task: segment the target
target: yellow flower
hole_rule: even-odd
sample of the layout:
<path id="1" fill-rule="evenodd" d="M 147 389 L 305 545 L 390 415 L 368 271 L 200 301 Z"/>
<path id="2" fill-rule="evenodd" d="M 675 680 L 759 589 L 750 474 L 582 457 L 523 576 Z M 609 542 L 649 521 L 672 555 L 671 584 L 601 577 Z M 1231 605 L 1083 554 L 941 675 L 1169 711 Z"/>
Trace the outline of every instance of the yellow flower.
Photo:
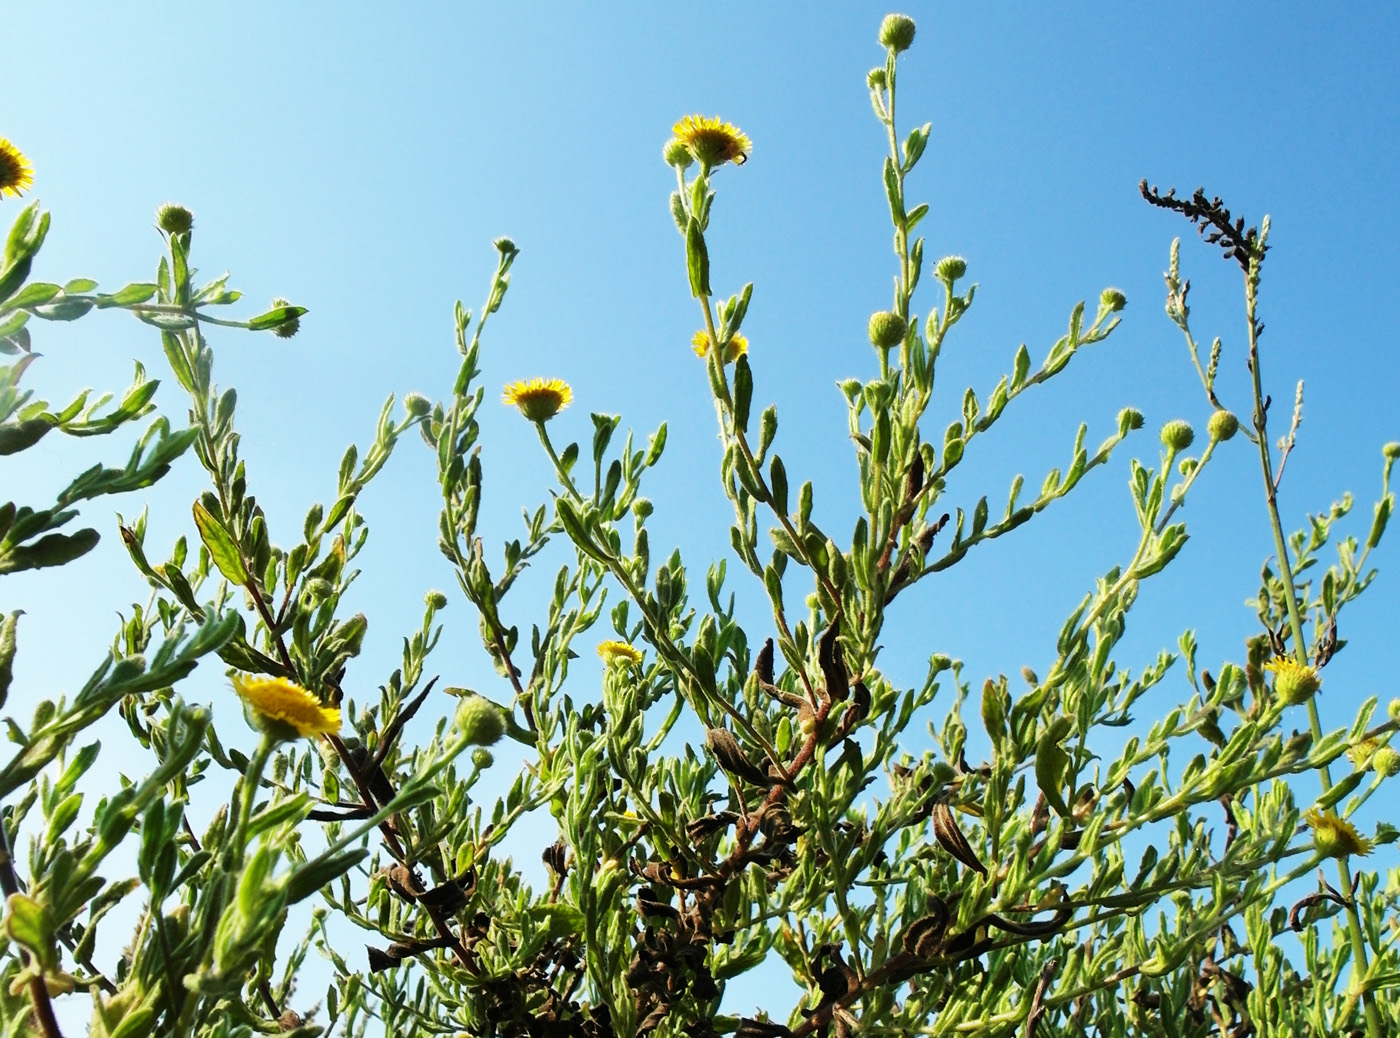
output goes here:
<path id="1" fill-rule="evenodd" d="M 745 162 L 752 148 L 750 139 L 736 127 L 721 120 L 718 116 L 711 118 L 695 115 L 685 117 L 675 124 L 672 131 L 675 137 L 686 144 L 697 160 L 707 167 L 718 167 L 729 160 L 740 166 Z"/>
<path id="2" fill-rule="evenodd" d="M 232 679 L 235 690 L 247 705 L 259 727 L 269 735 L 281 735 L 286 738 L 338 733 L 342 723 L 339 708 L 323 706 L 312 693 L 291 682 L 281 678 L 247 677 L 236 675 Z"/>
<path id="3" fill-rule="evenodd" d="M 1329 811 L 1325 813 L 1314 807 L 1304 814 L 1303 819 L 1312 830 L 1315 848 L 1322 854 L 1329 857 L 1344 857 L 1350 855 L 1364 856 L 1369 854 L 1373 847 L 1372 841 L 1359 835 L 1354 827 L 1347 821 L 1340 818 L 1335 812 Z"/>
<path id="4" fill-rule="evenodd" d="M 18 198 L 32 186 L 32 167 L 27 159 L 12 142 L 0 135 L 0 200 L 8 193 Z"/>
<path id="5" fill-rule="evenodd" d="M 629 667 L 641 665 L 644 657 L 642 652 L 626 642 L 614 640 L 606 640 L 598 645 L 597 652 L 608 666 L 621 663 Z"/>
<path id="6" fill-rule="evenodd" d="M 729 364 L 748 352 L 748 343 L 746 338 L 738 333 L 733 333 L 725 344 L 724 357 L 724 363 Z M 696 332 L 692 339 L 692 345 L 695 352 L 702 357 L 707 355 L 710 345 L 710 340 L 707 331 L 701 330 Z"/>
<path id="7" fill-rule="evenodd" d="M 572 391 L 568 384 L 558 378 L 535 378 L 509 384 L 505 387 L 502 398 L 503 403 L 516 406 L 525 417 L 534 422 L 543 422 L 553 417 L 572 401 Z"/>
<path id="8" fill-rule="evenodd" d="M 1265 669 L 1275 674 L 1274 688 L 1281 700 L 1288 705 L 1298 705 L 1307 701 L 1320 687 L 1321 681 L 1315 669 L 1290 657 L 1277 656 L 1263 665 Z"/>

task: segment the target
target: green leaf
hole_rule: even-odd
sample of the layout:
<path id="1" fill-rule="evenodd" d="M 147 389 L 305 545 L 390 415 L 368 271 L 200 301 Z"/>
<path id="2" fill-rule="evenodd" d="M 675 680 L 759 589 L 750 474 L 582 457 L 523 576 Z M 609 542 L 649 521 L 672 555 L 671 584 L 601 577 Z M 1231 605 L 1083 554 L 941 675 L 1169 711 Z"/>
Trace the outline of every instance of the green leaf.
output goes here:
<path id="1" fill-rule="evenodd" d="M 315 893 L 347 872 L 366 857 L 367 851 L 362 848 L 356 848 L 326 857 L 314 859 L 294 871 L 287 880 L 287 904 L 294 904 Z"/>
<path id="2" fill-rule="evenodd" d="M 224 526 L 200 502 L 193 504 L 193 515 L 201 538 L 215 564 L 223 575 L 234 584 L 240 585 L 247 584 L 248 576 L 239 548 Z"/>
<path id="3" fill-rule="evenodd" d="M 23 610 L 14 610 L 0 624 L 0 707 L 4 706 L 13 675 L 13 661 L 16 651 L 16 631 L 18 618 L 23 614 Z"/>
<path id="4" fill-rule="evenodd" d="M 136 305 L 146 302 L 154 296 L 158 289 L 157 285 L 153 283 L 138 283 L 130 283 L 114 293 L 97 296 L 96 304 L 99 308 Z"/>
<path id="5" fill-rule="evenodd" d="M 691 291 L 694 297 L 708 296 L 710 292 L 709 275 L 709 263 L 706 243 L 699 222 L 692 216 L 688 222 L 686 232 L 687 254 L 687 267 Z"/>
<path id="6" fill-rule="evenodd" d="M 298 306 L 282 306 L 270 310 L 251 319 L 248 323 L 249 330 L 271 330 L 299 318 L 308 312 L 306 308 Z"/>
<path id="7" fill-rule="evenodd" d="M 14 893 L 7 900 L 7 912 L 5 920 L 5 929 L 10 938 L 33 954 L 45 968 L 52 967 L 54 958 L 53 923 L 47 908 L 39 902 L 21 893 Z"/>
<path id="8" fill-rule="evenodd" d="M 0 424 L 0 457 L 18 453 L 34 445 L 52 428 L 54 423 L 44 416 L 18 422 Z"/>
<path id="9" fill-rule="evenodd" d="M 49 534 L 33 544 L 14 547 L 0 556 L 0 574 L 65 565 L 92 550 L 100 540 L 98 532 L 92 529 L 82 529 L 73 534 Z"/>
<path id="10" fill-rule="evenodd" d="M 66 294 L 81 294 L 89 292 L 96 288 L 98 283 L 94 280 L 87 278 L 77 278 L 69 281 L 64 285 L 62 290 Z"/>
<path id="11" fill-rule="evenodd" d="M 1068 718 L 1060 717 L 1053 722 L 1042 735 L 1037 746 L 1035 764 L 1036 783 L 1049 805 L 1063 818 L 1070 814 L 1062 795 L 1062 789 L 1069 757 L 1060 744 L 1071 732 L 1074 723 Z"/>
<path id="12" fill-rule="evenodd" d="M 28 285 L 7 301 L 6 306 L 15 309 L 39 306 L 47 303 L 63 292 L 59 285 L 49 283 L 36 282 Z"/>

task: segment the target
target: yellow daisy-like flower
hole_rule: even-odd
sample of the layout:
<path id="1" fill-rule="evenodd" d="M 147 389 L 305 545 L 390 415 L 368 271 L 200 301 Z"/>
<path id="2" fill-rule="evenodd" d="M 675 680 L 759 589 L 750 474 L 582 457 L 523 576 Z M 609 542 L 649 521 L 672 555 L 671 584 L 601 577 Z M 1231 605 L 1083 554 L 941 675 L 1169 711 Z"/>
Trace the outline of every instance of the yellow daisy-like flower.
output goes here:
<path id="1" fill-rule="evenodd" d="M 614 640 L 606 640 L 598 645 L 597 652 L 607 665 L 622 663 L 630 667 L 640 665 L 644 659 L 642 651 L 626 642 Z"/>
<path id="2" fill-rule="evenodd" d="M 0 137 L 0 199 L 9 194 L 18 197 L 32 186 L 33 169 L 26 157 L 8 138 Z"/>
<path id="3" fill-rule="evenodd" d="M 268 734 L 308 738 L 316 735 L 337 733 L 341 726 L 341 714 L 338 708 L 323 706 L 312 693 L 291 682 L 281 678 L 247 677 L 236 674 L 232 679 L 235 690 L 247 705 L 259 727 Z"/>
<path id="4" fill-rule="evenodd" d="M 696 115 L 688 115 L 675 124 L 672 131 L 675 138 L 685 143 L 697 160 L 707 167 L 716 167 L 730 161 L 742 166 L 752 149 L 751 139 L 736 127 L 723 121 L 717 116 L 712 118 Z"/>
<path id="5" fill-rule="evenodd" d="M 1320 688 L 1321 680 L 1313 667 L 1300 663 L 1295 658 L 1276 656 L 1264 665 L 1264 669 L 1272 672 L 1275 676 L 1274 688 L 1281 700 L 1288 705 L 1298 705 L 1304 703 Z"/>
<path id="6" fill-rule="evenodd" d="M 747 353 L 748 349 L 748 341 L 744 336 L 735 332 L 725 343 L 724 356 L 724 364 L 733 363 L 738 357 Z M 709 353 L 710 341 L 707 331 L 701 330 L 696 332 L 692 339 L 692 346 L 697 355 L 703 357 Z"/>
<path id="7" fill-rule="evenodd" d="M 1369 854 L 1373 847 L 1372 841 L 1359 835 L 1355 828 L 1347 821 L 1342 819 L 1333 811 L 1323 812 L 1315 807 L 1304 813 L 1303 819 L 1313 832 L 1315 848 L 1326 857 L 1343 857 L 1351 855 L 1365 856 Z"/>
<path id="8" fill-rule="evenodd" d="M 533 422 L 543 422 L 553 417 L 572 401 L 572 391 L 568 384 L 558 378 L 535 378 L 511 383 L 505 387 L 502 398 L 504 404 L 516 406 L 525 417 Z"/>

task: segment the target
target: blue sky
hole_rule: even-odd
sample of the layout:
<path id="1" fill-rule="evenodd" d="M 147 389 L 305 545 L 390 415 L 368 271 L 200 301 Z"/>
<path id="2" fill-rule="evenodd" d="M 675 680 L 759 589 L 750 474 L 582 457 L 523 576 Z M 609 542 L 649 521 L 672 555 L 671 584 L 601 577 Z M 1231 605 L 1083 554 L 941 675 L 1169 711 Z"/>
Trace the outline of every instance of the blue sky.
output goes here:
<path id="1" fill-rule="evenodd" d="M 451 302 L 480 307 L 500 234 L 521 247 L 510 294 L 485 337 L 486 543 L 517 535 L 519 508 L 544 497 L 546 469 L 529 426 L 493 400 L 504 381 L 539 374 L 567 378 L 576 402 L 552 427 L 557 436 L 588 436 L 588 410 L 616 412 L 641 434 L 668 420 L 671 446 L 650 483 L 653 557 L 679 544 L 698 578 L 710 558 L 728 555 L 729 507 L 715 484 L 719 456 L 702 368 L 687 344 L 699 321 L 666 202 L 674 179 L 659 157 L 671 124 L 686 112 L 720 113 L 754 138 L 752 161 L 720 173 L 710 243 L 717 292 L 756 283 L 747 323 L 759 402 L 777 402 L 789 478 L 817 481 L 817 520 L 846 531 L 854 517 L 854 464 L 836 380 L 875 373 L 865 320 L 887 305 L 894 266 L 879 174 L 884 146 L 863 87 L 883 7 L 864 4 L 346 6 L 248 4 L 237 9 L 81 4 L 61 17 L 46 3 L 7 10 L 6 91 L 0 130 L 28 154 L 54 225 L 34 275 L 51 280 L 92 275 L 106 288 L 151 277 L 160 248 L 151 213 L 176 199 L 196 212 L 194 260 L 210 276 L 228 268 L 254 314 L 276 294 L 311 308 L 298 337 L 216 335 L 216 379 L 236 386 L 249 479 L 283 544 L 293 539 L 309 504 L 329 498 L 345 444 L 366 444 L 386 393 L 446 394 L 455 370 Z M 1357 536 L 1365 537 L 1384 441 L 1399 438 L 1393 273 L 1396 269 L 1400 14 L 1393 5 L 1181 4 L 1170 8 L 1060 3 L 1032 5 L 915 4 L 919 35 L 900 72 L 901 123 L 933 123 L 933 142 L 909 184 L 912 199 L 929 201 L 927 255 L 963 254 L 979 295 L 945 351 L 930 435 L 937 438 L 970 383 L 985 397 L 1024 340 L 1037 361 L 1062 331 L 1073 304 L 1116 284 L 1130 299 L 1121 330 L 1049 386 L 1019 401 L 964 465 L 948 504 L 998 501 L 1017 471 L 1034 487 L 1050 466 L 1065 466 L 1079 420 L 1099 443 L 1124 404 L 1143 409 L 1149 425 L 1075 493 L 1008 540 L 979 548 L 956 570 L 899 599 L 881 659 L 898 682 L 915 684 L 934 650 L 966 659 L 971 679 L 1049 665 L 1056 630 L 1099 573 L 1130 556 L 1136 532 L 1126 487 L 1128 454 L 1156 463 L 1156 428 L 1181 416 L 1203 428 L 1208 412 L 1178 334 L 1161 312 L 1167 245 L 1180 235 L 1198 336 L 1224 338 L 1224 399 L 1246 409 L 1240 276 L 1181 221 L 1140 201 L 1138 179 L 1219 194 L 1249 222 L 1273 214 L 1264 294 L 1265 368 L 1280 424 L 1297 378 L 1307 380 L 1305 420 L 1281 495 L 1289 526 L 1353 489 Z M 1195 626 L 1205 666 L 1240 653 L 1269 536 L 1248 444 L 1238 438 L 1200 482 L 1184 513 L 1194 537 L 1173 569 L 1144 588 L 1122 656 L 1136 670 Z M 4 608 L 25 608 L 12 704 L 78 687 L 114 632 L 113 614 L 146 594 L 114 535 L 113 507 L 131 516 L 150 500 L 152 546 L 186 532 L 200 479 L 191 456 L 152 493 L 86 509 L 104 544 L 66 571 L 6 578 Z M 431 457 L 408 439 L 361 504 L 373 531 L 353 605 L 371 615 L 365 653 L 349 678 L 369 691 L 397 664 L 401 638 L 417 625 L 424 591 L 451 583 L 436 546 Z M 33 330 L 42 359 L 25 381 L 52 400 L 88 385 L 120 389 L 138 357 L 159 377 L 164 367 L 154 330 L 113 313 Z M 1387 648 L 1400 605 L 1393 546 L 1384 546 L 1381 579 L 1342 623 L 1351 645 L 1328 670 L 1324 722 L 1348 724 L 1364 696 L 1396 694 Z M 9 493 L 37 503 L 83 465 L 123 454 L 117 445 L 49 440 L 5 469 Z M 464 601 L 455 601 L 431 672 L 499 696 Z M 223 675 L 206 665 L 188 687 L 191 698 L 227 698 Z M 543 594 L 528 584 L 508 612 L 527 630 Z M 1188 695 L 1178 672 L 1145 709 Z M 173 415 L 184 411 L 171 379 L 157 398 Z M 762 589 L 738 584 L 759 623 Z"/>

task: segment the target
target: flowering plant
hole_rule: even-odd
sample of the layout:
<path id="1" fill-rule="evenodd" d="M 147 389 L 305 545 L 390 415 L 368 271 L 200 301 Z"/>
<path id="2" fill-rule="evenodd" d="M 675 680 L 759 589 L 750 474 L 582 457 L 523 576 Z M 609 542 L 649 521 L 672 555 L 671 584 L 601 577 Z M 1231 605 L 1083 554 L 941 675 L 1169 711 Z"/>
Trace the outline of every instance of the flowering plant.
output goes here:
<path id="1" fill-rule="evenodd" d="M 1113 287 L 1071 309 L 1066 330 L 1037 366 L 1023 345 L 989 394 L 967 389 L 943 431 L 933 415 L 938 357 L 976 294 L 961 256 L 925 264 L 922 204 L 906 194 L 931 130 L 896 126 L 897 73 L 916 26 L 894 14 L 878 30 L 886 58 L 866 79 L 889 148 L 879 177 L 895 236 L 892 306 L 869 317 L 870 373 L 842 382 L 861 505 L 849 536 L 815 522 L 816 484 L 788 477 L 774 405 L 755 412 L 757 342 L 742 333 L 754 286 L 718 293 L 707 241 L 719 185 L 740 174 L 754 143 L 719 117 L 685 116 L 662 152 L 677 181 L 669 203 L 700 328 L 691 341 L 717 413 L 733 558 L 767 599 L 772 623 L 746 626 L 737 619 L 726 560 L 709 565 L 699 592 L 679 551 L 653 559 L 643 483 L 666 449 L 664 423 L 639 447 L 615 415 L 593 413 L 589 465 L 555 420 L 575 395 L 559 378 L 514 381 L 501 397 L 534 426 L 555 485 L 494 563 L 478 531 L 488 457 L 480 436 L 482 331 L 504 301 L 518 249 L 504 238 L 482 311 L 454 310 L 459 372 L 445 399 L 386 402 L 369 449 L 344 453 L 330 504 L 311 507 L 292 546 L 274 544 L 239 451 L 236 394 L 213 383 L 213 326 L 295 335 L 306 310 L 283 301 L 247 321 L 213 316 L 240 297 L 222 278 L 195 286 L 190 211 L 170 204 L 157 213 L 166 246 L 155 280 L 103 294 L 86 278 L 59 285 L 28 281 L 49 220 L 35 203 L 18 215 L 0 269 L 0 387 L 0 454 L 25 451 L 50 432 L 98 436 L 153 415 L 157 384 L 141 369 L 115 409 L 81 398 L 57 411 L 18 388 L 32 362 L 29 323 L 122 308 L 157 329 L 171 374 L 189 401 L 189 429 L 152 418 L 127 466 L 85 471 L 48 507 L 0 505 L 0 574 L 72 562 L 96 544 L 97 531 L 63 532 L 85 500 L 149 487 L 189 450 L 210 479 L 165 562 L 152 561 L 145 513 L 117 530 L 152 597 L 123 621 L 112 650 L 73 700 L 39 701 L 0 771 L 0 879 L 7 897 L 0 960 L 0 1015 L 7 1035 L 61 1033 L 54 1003 L 88 993 L 92 1035 L 322 1033 L 798 1038 L 813 1033 L 1101 1035 L 1394 1034 L 1400 1027 L 1397 875 L 1367 869 L 1400 835 L 1386 822 L 1362 836 L 1356 813 L 1399 768 L 1400 700 L 1381 718 L 1371 698 L 1346 730 L 1325 732 L 1317 704 L 1343 609 L 1364 591 L 1395 500 L 1388 482 L 1400 445 L 1386 446 L 1379 497 L 1364 541 L 1344 536 L 1322 577 L 1306 580 L 1352 507 L 1349 497 L 1288 536 L 1275 495 L 1300 417 L 1274 448 L 1258 312 L 1270 223 L 1247 229 L 1218 199 L 1141 188 L 1148 202 L 1186 217 L 1243 273 L 1251 385 L 1242 420 L 1222 402 L 1220 339 L 1201 357 L 1174 242 L 1166 277 L 1168 317 L 1180 328 L 1210 409 L 1203 444 L 1187 420 L 1166 422 L 1148 459 L 1128 462 L 1138 544 L 1082 597 L 1039 669 L 975 680 L 934 645 L 921 685 L 901 688 L 878 664 L 887 619 L 979 546 L 1009 535 L 1061 501 L 1145 424 L 1130 407 L 1092 452 L 1081 425 L 1066 469 L 1050 471 L 1032 496 L 1017 475 L 1002 505 L 954 498 L 950 480 L 1012 403 L 1115 333 L 1127 300 Z M 426 675 L 449 597 L 432 591 L 396 670 L 366 699 L 349 676 L 369 621 L 341 604 L 370 531 L 356 501 L 411 430 L 433 451 L 441 497 L 438 540 L 499 679 L 489 689 L 454 688 Z M 1177 512 L 1231 442 L 1258 450 L 1273 548 L 1256 601 L 1260 628 L 1240 659 L 1203 670 L 1190 631 L 1135 675 L 1116 659 L 1138 588 L 1170 565 L 1188 539 Z M 205 708 L 185 704 L 177 688 L 198 662 L 224 665 L 260 739 L 251 757 L 225 747 Z M 101 750 L 84 733 L 115 712 L 152 764 L 144 779 L 94 789 Z M 530 562 L 553 557 L 558 566 L 548 607 L 523 642 L 510 591 Z M 1188 698 L 1124 740 L 1151 691 L 1183 671 Z M 503 849 L 547 817 L 541 885 Z M 98 925 L 127 899 L 140 903 L 134 936 L 117 952 Z M 333 970 L 319 1006 L 295 987 L 313 947 Z M 28 161 L 0 138 L 0 194 L 29 187 Z M 0 704 L 10 690 L 19 611 L 0 622 Z M 499 796 L 486 790 L 502 742 L 526 758 Z M 791 977 L 754 1005 L 732 997 L 740 976 Z M 411 746 L 404 730 L 416 714 L 438 717 L 428 741 Z M 951 696 L 927 740 L 916 734 L 945 686 Z M 575 659 L 601 657 L 596 683 Z"/>

